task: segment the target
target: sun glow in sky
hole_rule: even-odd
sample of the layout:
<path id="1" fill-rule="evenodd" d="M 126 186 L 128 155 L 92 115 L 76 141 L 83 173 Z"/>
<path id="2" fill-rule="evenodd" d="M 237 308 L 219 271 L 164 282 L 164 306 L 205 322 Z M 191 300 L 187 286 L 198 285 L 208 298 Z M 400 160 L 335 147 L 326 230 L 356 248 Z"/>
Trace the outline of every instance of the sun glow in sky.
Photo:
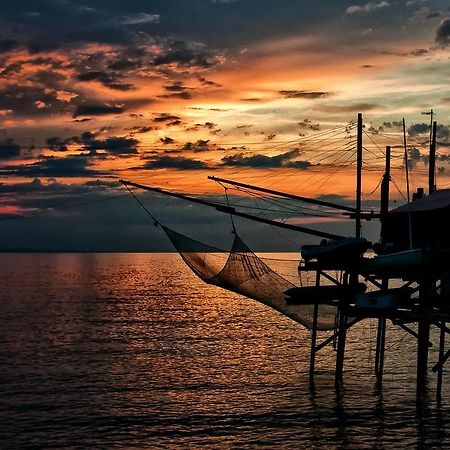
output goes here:
<path id="1" fill-rule="evenodd" d="M 346 202 L 354 199 L 354 150 L 356 113 L 363 112 L 365 123 L 365 169 L 363 190 L 368 201 L 378 199 L 376 188 L 382 172 L 385 145 L 393 145 L 394 176 L 398 190 L 393 189 L 393 196 L 400 199 L 404 181 L 400 123 L 403 116 L 407 123 L 413 187 L 426 186 L 427 155 L 430 117 L 421 114 L 433 108 L 438 123 L 438 182 L 441 187 L 449 186 L 450 135 L 450 10 L 447 0 L 386 0 L 362 1 L 340 0 L 335 2 L 247 0 L 154 1 L 46 0 L 35 2 L 13 2 L 0 0 L 2 10 L 0 33 L 0 218 L 45 212 L 77 197 L 118 195 L 120 178 L 195 194 L 223 197 L 223 188 L 207 179 L 208 174 L 310 196 L 332 195 Z M 36 242 L 37 234 L 54 233 L 58 226 L 41 216 L 39 227 L 30 221 L 16 228 L 7 220 L 14 247 L 20 248 L 26 233 L 28 246 L 41 248 Z M 81 227 L 88 221 L 94 237 L 96 215 L 79 213 Z M 124 217 L 118 228 L 126 226 Z"/>

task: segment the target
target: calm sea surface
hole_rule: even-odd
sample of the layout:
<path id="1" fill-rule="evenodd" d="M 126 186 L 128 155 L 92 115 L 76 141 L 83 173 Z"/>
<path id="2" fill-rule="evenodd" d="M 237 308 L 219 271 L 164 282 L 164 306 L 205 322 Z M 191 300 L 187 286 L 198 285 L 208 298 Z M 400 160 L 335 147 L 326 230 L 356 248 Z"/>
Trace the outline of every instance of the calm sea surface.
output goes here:
<path id="1" fill-rule="evenodd" d="M 444 375 L 443 407 L 438 409 L 434 400 L 435 376 L 430 375 L 430 402 L 419 412 L 415 405 L 415 341 L 400 330 L 388 328 L 386 369 L 382 396 L 376 393 L 373 371 L 374 348 L 376 323 L 368 321 L 350 330 L 343 390 L 339 395 L 335 392 L 333 375 L 335 356 L 332 348 L 326 348 L 318 355 L 315 391 L 308 387 L 309 332 L 297 324 L 258 303 L 204 284 L 195 278 L 175 254 L 5 254 L 0 256 L 0 445 L 3 449 L 26 448 L 268 448 L 450 448 L 450 376 Z M 437 354 L 433 348 L 430 360 L 434 363 Z"/>

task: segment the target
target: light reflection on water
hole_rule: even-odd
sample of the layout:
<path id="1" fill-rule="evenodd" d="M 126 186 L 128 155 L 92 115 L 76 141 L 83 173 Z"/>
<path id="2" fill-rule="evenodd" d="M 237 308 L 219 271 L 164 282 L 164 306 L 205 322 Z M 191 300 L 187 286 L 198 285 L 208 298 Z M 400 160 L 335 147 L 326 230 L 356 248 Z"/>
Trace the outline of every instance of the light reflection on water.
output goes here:
<path id="1" fill-rule="evenodd" d="M 308 382 L 309 331 L 258 303 L 204 284 L 188 272 L 175 254 L 35 254 L 31 255 L 1 255 L 0 260 L 0 436 L 3 448 L 70 447 L 183 448 L 202 445 L 211 448 L 393 448 L 450 446 L 446 428 L 450 410 L 449 377 L 444 378 L 444 408 L 437 409 L 432 395 L 424 411 L 418 412 L 415 406 L 415 342 L 401 331 L 389 329 L 383 395 L 377 394 L 372 370 L 376 324 L 367 322 L 356 326 L 349 334 L 344 388 L 338 396 L 334 387 L 334 352 L 328 347 L 318 355 L 315 391 L 310 391 Z M 432 350 L 431 362 L 436 360 L 436 350 Z M 430 385 L 434 388 L 435 378 L 430 376 Z"/>

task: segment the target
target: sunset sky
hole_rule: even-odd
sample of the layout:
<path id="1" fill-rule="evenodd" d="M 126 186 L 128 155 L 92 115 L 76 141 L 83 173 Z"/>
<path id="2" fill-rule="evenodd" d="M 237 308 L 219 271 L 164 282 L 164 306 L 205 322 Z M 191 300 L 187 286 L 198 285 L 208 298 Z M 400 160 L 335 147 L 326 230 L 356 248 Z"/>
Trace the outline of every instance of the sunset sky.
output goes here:
<path id="1" fill-rule="evenodd" d="M 125 195 L 118 182 L 120 178 L 224 201 L 223 188 L 205 177 L 214 175 L 309 196 L 326 196 L 345 202 L 354 202 L 354 122 L 359 111 L 364 114 L 365 175 L 363 189 L 368 206 L 376 205 L 385 145 L 393 145 L 394 183 L 392 196 L 400 201 L 403 190 L 401 119 L 406 119 L 413 188 L 426 185 L 427 153 L 430 116 L 421 114 L 433 108 L 438 124 L 438 187 L 450 186 L 450 29 L 450 5 L 446 0 L 317 1 L 275 0 L 48 0 L 0 1 L 0 225 L 2 249 L 161 250 L 169 249 L 131 197 Z M 142 197 L 151 211 L 176 228 L 211 230 L 226 218 L 179 201 L 149 194 Z M 230 199 L 250 207 L 242 192 L 229 190 Z M 289 221 L 317 222 L 291 210 Z M 342 229 L 341 222 L 322 222 L 320 226 Z"/>

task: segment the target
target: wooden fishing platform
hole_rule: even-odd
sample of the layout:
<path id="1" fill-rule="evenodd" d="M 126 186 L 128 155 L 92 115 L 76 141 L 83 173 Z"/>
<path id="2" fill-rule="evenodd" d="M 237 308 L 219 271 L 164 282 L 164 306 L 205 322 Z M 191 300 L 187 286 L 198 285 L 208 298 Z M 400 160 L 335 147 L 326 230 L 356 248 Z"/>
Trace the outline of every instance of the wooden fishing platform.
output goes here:
<path id="1" fill-rule="evenodd" d="M 287 302 L 291 304 L 314 304 L 313 325 L 311 335 L 310 370 L 310 382 L 314 382 L 315 362 L 317 353 L 332 342 L 336 350 L 335 382 L 337 389 L 341 385 L 345 358 L 347 333 L 356 323 L 369 318 L 378 320 L 374 368 L 379 388 L 383 380 L 387 319 L 417 339 L 417 403 L 421 404 L 427 392 L 427 377 L 429 365 L 430 329 L 434 325 L 439 331 L 439 356 L 432 369 L 437 375 L 436 398 L 440 405 L 444 364 L 450 357 L 450 349 L 445 349 L 445 337 L 450 331 L 447 325 L 450 320 L 450 235 L 448 226 L 450 219 L 450 190 L 436 191 L 435 182 L 436 122 L 432 122 L 432 138 L 430 144 L 428 196 L 424 196 L 424 189 L 419 189 L 413 201 L 402 207 L 389 211 L 390 147 L 386 147 L 386 165 L 382 183 L 380 204 L 381 238 L 379 243 L 372 245 L 361 240 L 361 178 L 362 156 L 362 115 L 358 114 L 357 188 L 356 213 L 352 214 L 356 224 L 355 240 L 346 244 L 339 241 L 328 241 L 316 246 L 308 246 L 301 250 L 303 259 L 298 272 L 316 272 L 316 288 L 296 288 L 287 293 Z M 320 305 L 333 304 L 339 309 L 334 334 L 322 342 L 317 342 L 317 323 Z M 368 259 L 363 254 L 370 246 L 377 255 Z M 339 280 L 329 274 L 336 270 L 342 274 Z M 416 325 L 417 331 L 412 330 L 411 325 Z"/>

